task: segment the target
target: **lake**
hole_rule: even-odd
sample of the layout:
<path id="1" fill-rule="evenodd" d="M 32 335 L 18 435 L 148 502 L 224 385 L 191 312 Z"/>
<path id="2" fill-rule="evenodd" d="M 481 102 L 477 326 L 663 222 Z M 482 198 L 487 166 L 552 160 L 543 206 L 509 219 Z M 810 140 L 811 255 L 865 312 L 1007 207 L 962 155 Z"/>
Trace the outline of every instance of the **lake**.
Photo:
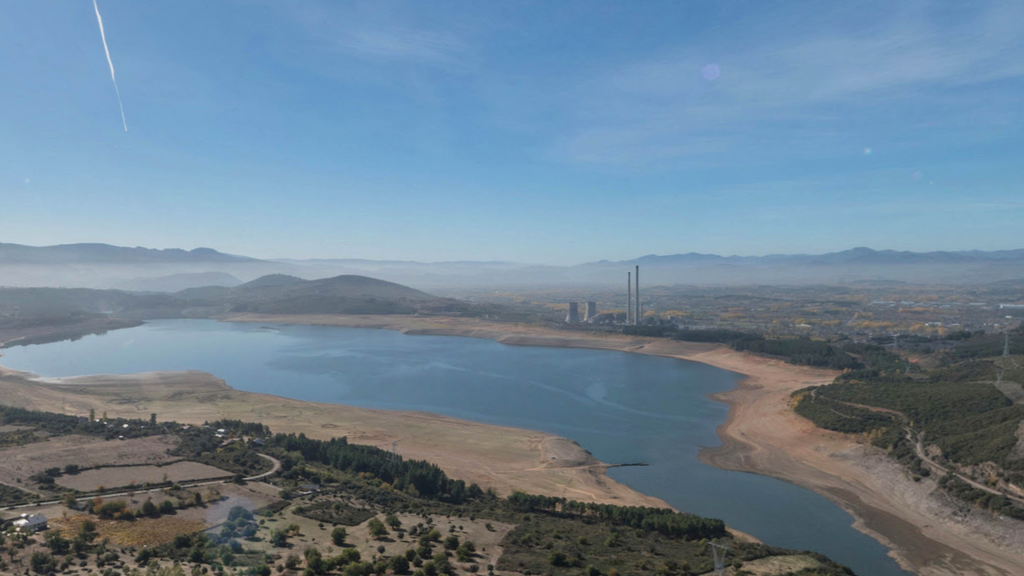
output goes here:
<path id="1" fill-rule="evenodd" d="M 849 566 L 862 576 L 905 575 L 878 542 L 851 528 L 852 517 L 823 497 L 794 485 L 765 476 L 720 470 L 698 461 L 699 447 L 721 444 L 714 430 L 726 419 L 727 407 L 706 397 L 735 387 L 739 375 L 700 363 L 613 351 L 507 346 L 491 340 L 441 336 L 408 336 L 394 331 L 329 327 L 222 323 L 210 320 L 160 320 L 134 328 L 62 342 L 4 349 L 1 364 L 49 377 L 187 369 L 209 371 L 236 389 L 306 400 L 384 409 L 428 411 L 473 421 L 539 430 L 576 440 L 599 459 L 609 463 L 649 462 L 650 466 L 613 468 L 608 475 L 644 493 L 661 498 L 680 510 L 724 519 L 728 525 L 773 545 L 817 551 Z"/>

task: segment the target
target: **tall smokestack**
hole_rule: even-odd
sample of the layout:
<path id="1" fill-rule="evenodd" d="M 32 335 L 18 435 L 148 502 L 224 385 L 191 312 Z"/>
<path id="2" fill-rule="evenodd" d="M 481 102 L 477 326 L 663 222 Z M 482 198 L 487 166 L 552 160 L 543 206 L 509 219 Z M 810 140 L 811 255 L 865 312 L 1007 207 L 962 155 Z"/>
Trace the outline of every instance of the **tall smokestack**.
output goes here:
<path id="1" fill-rule="evenodd" d="M 634 324 L 639 325 L 642 321 L 642 314 L 640 301 L 639 280 L 639 267 L 640 266 L 636 265 L 635 272 L 635 301 L 636 307 L 634 315 Z"/>
<path id="2" fill-rule="evenodd" d="M 626 318 L 625 320 L 626 324 L 630 324 L 631 322 L 633 304 L 632 297 L 632 273 L 627 271 L 627 295 Z"/>

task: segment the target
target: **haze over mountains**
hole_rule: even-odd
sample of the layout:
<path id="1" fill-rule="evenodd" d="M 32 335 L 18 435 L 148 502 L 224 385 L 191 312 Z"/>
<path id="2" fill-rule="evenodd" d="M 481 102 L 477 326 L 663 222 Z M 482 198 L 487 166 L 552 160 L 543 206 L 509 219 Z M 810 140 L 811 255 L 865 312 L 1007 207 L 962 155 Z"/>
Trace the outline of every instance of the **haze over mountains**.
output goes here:
<path id="1" fill-rule="evenodd" d="M 754 256 L 726 256 L 692 253 L 646 256 L 620 262 L 601 261 L 569 266 L 552 266 L 505 262 L 452 261 L 448 262 L 380 261 L 361 259 L 285 259 L 267 260 L 227 254 L 205 247 L 193 250 L 133 248 L 96 244 L 78 244 L 38 247 L 0 243 L 0 286 L 44 286 L 110 288 L 139 291 L 172 292 L 207 286 L 233 287 L 269 274 L 282 274 L 305 280 L 346 275 L 368 276 L 430 290 L 456 292 L 461 289 L 513 287 L 518 288 L 575 285 L 614 286 L 623 283 L 626 271 L 636 264 L 642 265 L 642 281 L 647 284 L 830 284 L 872 281 L 891 282 L 965 284 L 1010 280 L 1024 280 L 1024 250 L 912 252 L 858 248 L 834 253 Z"/>

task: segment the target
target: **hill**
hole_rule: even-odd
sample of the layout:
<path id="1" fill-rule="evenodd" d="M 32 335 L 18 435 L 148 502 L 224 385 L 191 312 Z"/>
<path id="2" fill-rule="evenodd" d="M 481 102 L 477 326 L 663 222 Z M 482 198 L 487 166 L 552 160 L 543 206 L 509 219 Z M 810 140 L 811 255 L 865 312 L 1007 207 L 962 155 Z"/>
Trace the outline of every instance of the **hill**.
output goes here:
<path id="1" fill-rule="evenodd" d="M 83 243 L 38 247 L 8 243 L 0 243 L 0 264 L 159 264 L 182 263 L 229 263 L 258 262 L 258 259 L 225 254 L 209 248 L 197 248 L 192 250 L 174 249 L 154 249 L 139 247 L 121 247 L 98 243 Z"/>
<path id="2" fill-rule="evenodd" d="M 241 280 L 234 276 L 225 272 L 199 272 L 195 273 L 185 273 L 149 278 L 140 278 L 124 282 L 118 285 L 119 289 L 142 292 L 177 292 L 187 289 L 214 286 L 233 287 L 241 284 Z"/>
<path id="3" fill-rule="evenodd" d="M 280 274 L 262 276 L 253 281 L 233 287 L 221 286 L 190 287 L 173 293 L 139 292 L 77 288 L 0 288 L 0 321 L 21 323 L 31 321 L 43 326 L 66 326 L 74 319 L 90 319 L 100 317 L 127 319 L 144 319 L 189 317 L 194 318 L 241 312 L 253 312 L 287 314 L 474 314 L 474 307 L 466 302 L 435 297 L 424 292 L 398 284 L 363 276 L 347 275 L 315 280 L 307 280 Z M 486 310 L 493 313 L 493 306 Z"/>

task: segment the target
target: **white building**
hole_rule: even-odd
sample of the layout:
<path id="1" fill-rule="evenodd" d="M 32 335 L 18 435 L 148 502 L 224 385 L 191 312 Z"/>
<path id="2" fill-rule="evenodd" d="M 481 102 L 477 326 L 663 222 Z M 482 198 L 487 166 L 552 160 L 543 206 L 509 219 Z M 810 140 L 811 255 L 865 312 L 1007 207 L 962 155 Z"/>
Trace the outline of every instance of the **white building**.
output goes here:
<path id="1" fill-rule="evenodd" d="M 21 517 L 13 522 L 14 527 L 21 531 L 38 531 L 47 528 L 47 520 L 45 516 L 41 514 L 30 515 L 24 514 Z"/>

